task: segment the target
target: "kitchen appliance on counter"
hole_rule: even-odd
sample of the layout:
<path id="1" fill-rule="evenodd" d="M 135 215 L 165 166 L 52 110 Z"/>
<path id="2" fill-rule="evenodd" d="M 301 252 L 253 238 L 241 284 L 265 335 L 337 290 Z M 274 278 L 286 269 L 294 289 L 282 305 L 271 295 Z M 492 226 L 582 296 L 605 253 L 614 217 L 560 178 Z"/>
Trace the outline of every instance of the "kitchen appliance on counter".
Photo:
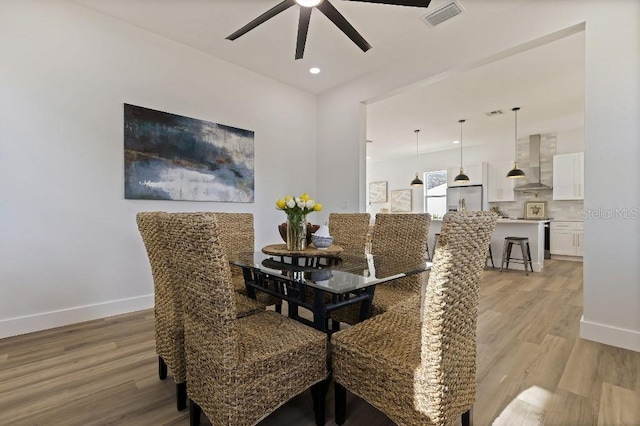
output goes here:
<path id="1" fill-rule="evenodd" d="M 451 187 L 447 188 L 447 211 L 462 211 L 463 204 L 467 211 L 481 211 L 483 207 L 482 198 L 482 185 L 471 185 L 473 186 Z"/>

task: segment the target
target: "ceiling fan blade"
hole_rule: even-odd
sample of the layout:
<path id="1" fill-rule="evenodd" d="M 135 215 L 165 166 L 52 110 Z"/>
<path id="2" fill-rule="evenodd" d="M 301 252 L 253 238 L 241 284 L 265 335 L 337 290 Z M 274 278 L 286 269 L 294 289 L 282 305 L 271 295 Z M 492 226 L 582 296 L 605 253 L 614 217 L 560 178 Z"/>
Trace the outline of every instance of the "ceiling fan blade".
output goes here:
<path id="1" fill-rule="evenodd" d="M 232 34 L 225 38 L 229 40 L 234 40 L 245 34 L 256 27 L 280 13 L 296 4 L 295 0 L 285 0 L 283 1 L 255 19 Z"/>
<path id="2" fill-rule="evenodd" d="M 306 42 L 310 21 L 311 14 L 313 8 L 309 7 L 301 7 L 300 10 L 297 40 L 295 60 L 303 58 Z"/>
<path id="3" fill-rule="evenodd" d="M 328 18 L 359 47 L 362 51 L 366 52 L 372 47 L 344 17 L 328 0 L 325 0 L 316 6 L 324 15 Z"/>
<path id="4" fill-rule="evenodd" d="M 362 2 L 384 4 L 390 5 L 405 6 L 422 7 L 427 8 L 432 0 L 345 0 L 348 1 L 357 1 Z"/>

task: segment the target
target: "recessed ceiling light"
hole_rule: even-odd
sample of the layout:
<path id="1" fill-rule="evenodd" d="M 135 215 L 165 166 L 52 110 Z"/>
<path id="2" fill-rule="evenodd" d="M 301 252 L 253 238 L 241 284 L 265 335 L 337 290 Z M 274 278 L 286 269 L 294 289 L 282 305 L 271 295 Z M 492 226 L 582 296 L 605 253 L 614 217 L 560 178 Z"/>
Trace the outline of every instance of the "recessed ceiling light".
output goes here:
<path id="1" fill-rule="evenodd" d="M 317 67 L 313 67 L 309 69 L 309 72 L 312 74 L 318 74 L 320 73 L 320 69 Z"/>
<path id="2" fill-rule="evenodd" d="M 371 160 L 371 157 L 369 156 L 366 157 L 367 160 Z"/>
<path id="3" fill-rule="evenodd" d="M 455 140 L 454 139 L 453 144 L 458 144 L 461 142 L 459 140 Z"/>

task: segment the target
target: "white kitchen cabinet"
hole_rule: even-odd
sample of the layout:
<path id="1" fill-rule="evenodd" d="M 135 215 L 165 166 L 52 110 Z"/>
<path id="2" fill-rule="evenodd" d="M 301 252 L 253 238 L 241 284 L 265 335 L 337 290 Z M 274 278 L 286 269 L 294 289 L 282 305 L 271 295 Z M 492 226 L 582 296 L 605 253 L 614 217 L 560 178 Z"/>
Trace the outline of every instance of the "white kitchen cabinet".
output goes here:
<path id="1" fill-rule="evenodd" d="M 461 183 L 454 182 L 454 178 L 460 173 L 460 167 L 451 168 L 447 170 L 447 179 L 449 187 L 463 186 L 476 185 L 482 185 L 485 183 L 486 169 L 486 163 L 482 163 L 466 165 L 464 169 L 465 174 L 469 177 L 469 181 Z"/>
<path id="2" fill-rule="evenodd" d="M 583 222 L 563 222 L 555 221 L 550 224 L 550 255 L 573 256 L 583 256 Z"/>
<path id="3" fill-rule="evenodd" d="M 513 166 L 513 162 L 507 161 L 508 162 L 492 163 L 488 164 L 488 177 L 487 182 L 488 198 L 488 202 L 498 202 L 515 201 L 515 196 L 514 189 L 516 179 L 509 179 L 506 176 Z"/>
<path id="4" fill-rule="evenodd" d="M 576 255 L 582 257 L 583 255 L 583 246 L 584 232 L 582 231 L 578 231 L 580 232 L 576 232 Z"/>
<path id="5" fill-rule="evenodd" d="M 554 155 L 553 160 L 553 200 L 584 200 L 584 152 Z"/>

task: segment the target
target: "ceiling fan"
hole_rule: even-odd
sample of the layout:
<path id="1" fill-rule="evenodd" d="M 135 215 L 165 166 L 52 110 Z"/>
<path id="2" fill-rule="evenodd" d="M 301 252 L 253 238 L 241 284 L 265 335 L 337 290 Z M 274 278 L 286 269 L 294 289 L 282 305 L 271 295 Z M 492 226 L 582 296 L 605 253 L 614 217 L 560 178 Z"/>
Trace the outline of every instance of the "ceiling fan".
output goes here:
<path id="1" fill-rule="evenodd" d="M 233 41 L 251 30 L 282 12 L 297 4 L 301 6 L 299 18 L 296 50 L 295 59 L 300 59 L 303 57 L 305 48 L 310 19 L 313 8 L 317 8 L 328 18 L 363 51 L 365 52 L 372 47 L 346 19 L 328 0 L 284 0 L 226 38 Z M 376 3 L 402 6 L 427 7 L 431 0 L 348 0 L 370 3 Z"/>

